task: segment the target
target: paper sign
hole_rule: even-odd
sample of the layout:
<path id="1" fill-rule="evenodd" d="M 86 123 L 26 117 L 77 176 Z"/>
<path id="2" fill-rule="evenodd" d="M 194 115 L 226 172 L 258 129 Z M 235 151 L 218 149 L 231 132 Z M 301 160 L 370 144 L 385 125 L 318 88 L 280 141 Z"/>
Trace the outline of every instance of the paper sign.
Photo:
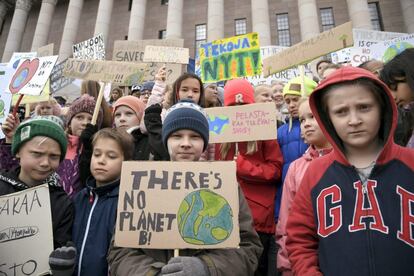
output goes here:
<path id="1" fill-rule="evenodd" d="M 72 83 L 75 80 L 72 78 L 68 78 L 63 75 L 63 70 L 65 66 L 67 59 L 55 65 L 51 73 L 50 78 L 50 86 L 51 92 L 52 94 L 61 89 Z"/>
<path id="2" fill-rule="evenodd" d="M 0 272 L 3 275 L 39 275 L 49 272 L 49 267 L 48 263 L 49 255 L 53 250 L 53 242 L 52 223 L 49 190 L 47 184 L 19 192 L 0 197 Z"/>
<path id="3" fill-rule="evenodd" d="M 257 86 L 262 84 L 266 84 L 271 85 L 272 81 L 277 80 L 287 82 L 293 78 L 298 77 L 300 74 L 299 69 L 296 67 L 289 69 L 273 74 L 268 77 L 264 77 L 263 72 L 259 75 L 249 77 L 245 77 L 252 85 Z M 262 60 L 267 57 L 274 55 L 288 48 L 283 46 L 264 46 L 260 48 L 261 56 Z M 309 65 L 305 65 L 305 74 L 311 78 L 313 77 L 312 72 Z"/>
<path id="4" fill-rule="evenodd" d="M 158 46 L 146 45 L 143 59 L 145 63 L 146 62 L 170 63 L 188 64 L 189 60 L 189 48 L 172 47 Z"/>
<path id="5" fill-rule="evenodd" d="M 144 55 L 145 47 L 148 45 L 157 46 L 180 47 L 184 46 L 184 39 L 156 39 L 150 40 L 129 41 L 119 40 L 114 42 L 113 59 L 114 61 L 135 62 L 142 63 Z M 166 64 L 167 74 L 167 83 L 173 83 L 182 73 L 182 65 L 178 64 Z M 149 73 L 149 77 L 144 79 L 148 81 L 153 80 L 158 71 L 164 64 L 158 63 L 149 63 L 148 68 Z"/>
<path id="6" fill-rule="evenodd" d="M 353 45 L 352 27 L 352 23 L 348 22 L 337 27 L 326 31 L 310 39 L 301 42 L 273 56 L 264 59 L 263 64 L 264 75 L 268 76 L 273 73 L 279 72 L 297 65 L 306 63 L 319 57 L 327 54 Z"/>
<path id="7" fill-rule="evenodd" d="M 11 103 L 12 99 L 12 94 L 8 93 L 4 93 L 0 94 L 0 124 L 2 124 L 7 117 L 9 113 Z"/>
<path id="8" fill-rule="evenodd" d="M 392 59 L 397 55 L 401 53 L 406 49 L 410 48 L 414 48 L 414 33 L 404 36 L 395 38 L 391 40 L 380 42 L 372 46 L 372 55 L 374 59 L 380 60 L 386 63 Z"/>
<path id="9" fill-rule="evenodd" d="M 64 73 L 63 71 L 64 76 L 74 78 L 98 81 L 109 82 L 116 84 L 120 84 L 129 86 L 136 83 L 141 83 L 144 78 L 148 76 L 147 64 L 143 63 L 134 63 L 110 61 L 86 60 L 73 59 L 69 58 L 65 64 Z"/>
<path id="10" fill-rule="evenodd" d="M 20 103 L 20 105 L 43 102 L 48 101 L 50 98 L 50 81 L 48 80 L 43 89 L 40 95 L 37 96 L 27 95 L 24 96 Z M 14 94 L 12 98 L 12 105 L 14 106 L 17 102 L 19 98 L 19 96 L 18 94 Z"/>
<path id="11" fill-rule="evenodd" d="M 73 52 L 73 58 L 77 59 L 100 60 L 105 60 L 105 50 L 104 39 L 103 34 L 100 34 L 96 36 L 79 43 L 72 46 Z"/>
<path id="12" fill-rule="evenodd" d="M 57 60 L 59 56 L 50 56 L 48 57 L 43 57 L 21 60 L 19 66 L 11 78 L 8 87 L 8 92 L 15 94 L 35 95 L 40 95 L 46 83 Z"/>
<path id="13" fill-rule="evenodd" d="M 129 161 L 123 163 L 119 193 L 117 221 L 115 235 L 115 245 L 123 247 L 161 249 L 208 248 L 236 248 L 240 243 L 238 218 L 239 210 L 238 184 L 236 177 L 236 165 L 234 161 L 208 162 L 161 162 Z"/>
<path id="14" fill-rule="evenodd" d="M 199 50 L 200 54 L 200 60 L 202 81 L 206 83 L 217 82 L 223 80 L 234 79 L 232 78 L 259 75 L 262 71 L 262 65 L 260 53 L 259 37 L 257 33 L 251 33 L 244 35 L 236 36 L 224 39 L 217 40 L 201 45 Z"/>
<path id="15" fill-rule="evenodd" d="M 38 57 L 53 56 L 54 52 L 54 44 L 52 43 L 45 46 L 39 47 L 37 51 L 37 55 Z"/>
<path id="16" fill-rule="evenodd" d="M 6 63 L 1 63 L 0 66 L 0 94 L 6 93 L 8 84 L 15 70 Z"/>
<path id="17" fill-rule="evenodd" d="M 227 107 L 208 108 L 204 109 L 208 116 L 210 134 L 209 143 L 215 143 L 235 142 L 244 141 L 269 140 L 277 138 L 277 134 L 276 111 L 274 103 L 260 103 L 256 104 L 252 104 Z"/>
<path id="18" fill-rule="evenodd" d="M 9 67 L 11 67 L 16 70 L 19 64 L 21 59 L 29 59 L 33 58 L 37 56 L 37 52 L 14 52 L 8 64 Z"/>

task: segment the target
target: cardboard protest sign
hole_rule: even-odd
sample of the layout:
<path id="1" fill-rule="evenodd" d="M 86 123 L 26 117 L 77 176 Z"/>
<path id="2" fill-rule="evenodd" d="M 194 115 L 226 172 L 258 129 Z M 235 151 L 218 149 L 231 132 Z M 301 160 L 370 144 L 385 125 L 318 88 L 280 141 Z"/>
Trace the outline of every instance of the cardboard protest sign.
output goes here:
<path id="1" fill-rule="evenodd" d="M 7 92 L 14 94 L 36 95 L 40 95 L 46 83 L 57 60 L 59 56 L 50 56 L 48 57 L 43 57 L 21 60 L 19 66 L 11 78 L 7 90 Z"/>
<path id="2" fill-rule="evenodd" d="M 161 162 L 129 161 L 123 163 L 119 193 L 118 210 L 115 235 L 115 245 L 123 247 L 164 249 L 205 248 L 236 248 L 240 243 L 238 219 L 239 209 L 238 185 L 236 177 L 236 165 L 234 161 L 220 162 Z"/>
<path id="3" fill-rule="evenodd" d="M 189 60 L 189 48 L 172 47 L 158 46 L 146 45 L 145 49 L 143 61 L 146 62 L 170 63 L 188 64 Z"/>
<path id="4" fill-rule="evenodd" d="M 395 38 L 391 40 L 380 42 L 372 46 L 372 57 L 375 59 L 380 60 L 386 63 L 405 50 L 409 48 L 414 48 L 414 33 L 411 34 Z"/>
<path id="5" fill-rule="evenodd" d="M 40 95 L 37 96 L 27 95 L 24 96 L 20 103 L 20 105 L 35 103 L 37 103 L 47 101 L 50 99 L 50 81 L 48 80 L 43 89 Z M 12 98 L 12 105 L 14 105 L 18 102 L 19 96 L 18 94 L 14 94 Z"/>
<path id="6" fill-rule="evenodd" d="M 119 40 L 114 42 L 113 59 L 115 61 L 131 62 L 135 62 L 142 63 L 146 46 L 149 45 L 155 46 L 178 47 L 184 47 L 184 39 L 155 39 L 153 40 L 149 40 L 129 41 Z M 167 82 L 170 83 L 174 82 L 182 73 L 182 65 L 178 64 L 166 64 L 167 74 Z M 153 80 L 155 76 L 158 71 L 163 65 L 162 63 L 149 63 L 148 68 L 149 73 L 149 77 L 143 80 Z"/>
<path id="7" fill-rule="evenodd" d="M 208 108 L 204 109 L 208 116 L 210 134 L 209 143 L 220 143 L 246 141 L 267 140 L 276 139 L 277 137 L 276 111 L 274 103 L 260 103 L 256 104 L 253 104 L 225 107 Z"/>
<path id="8" fill-rule="evenodd" d="M 53 56 L 54 52 L 54 44 L 52 43 L 38 48 L 37 53 L 37 55 L 38 57 Z"/>
<path id="9" fill-rule="evenodd" d="M 73 56 L 73 58 L 79 59 L 100 60 L 105 60 L 105 50 L 104 39 L 103 34 L 100 34 L 96 36 L 79 43 L 72 46 Z"/>
<path id="10" fill-rule="evenodd" d="M 63 74 L 67 77 L 106 82 L 111 82 L 115 84 L 121 84 L 129 86 L 133 84 L 142 82 L 142 80 L 148 76 L 147 64 L 143 63 L 134 63 L 111 61 L 85 60 L 73 59 L 69 58 L 65 64 Z"/>
<path id="11" fill-rule="evenodd" d="M 310 39 L 301 42 L 273 56 L 264 59 L 263 64 L 263 68 L 264 76 L 268 76 L 272 74 L 292 67 L 297 65 L 306 63 L 319 57 L 327 54 L 353 45 L 352 28 L 352 23 L 348 22 L 337 27 L 326 31 Z"/>
<path id="12" fill-rule="evenodd" d="M 49 192 L 48 185 L 46 184 L 19 192 L 0 197 L 0 266 L 0 274 L 5 275 L 41 275 L 49 272 L 49 267 L 48 263 L 49 255 L 53 250 L 53 242 L 52 223 Z"/>
<path id="13" fill-rule="evenodd" d="M 260 53 L 259 37 L 257 33 L 249 33 L 249 34 L 231 37 L 210 42 L 201 45 L 199 50 L 200 56 L 201 73 L 202 81 L 206 83 L 216 82 L 241 77 L 259 75 L 262 71 L 262 65 Z"/>
<path id="14" fill-rule="evenodd" d="M 50 84 L 51 92 L 52 94 L 61 89 L 72 83 L 75 80 L 72 78 L 64 77 L 63 72 L 67 59 L 65 59 L 65 60 L 61 62 L 56 64 L 52 70 L 50 77 Z"/>
<path id="15" fill-rule="evenodd" d="M 263 84 L 271 85 L 272 81 L 277 80 L 287 82 L 291 79 L 300 76 L 299 68 L 295 67 L 294 68 L 288 69 L 271 75 L 267 77 L 264 77 L 263 72 L 259 75 L 247 77 L 245 78 L 251 83 L 255 86 Z M 260 49 L 262 61 L 265 58 L 276 54 L 288 48 L 283 46 L 261 46 Z M 312 78 L 312 72 L 309 65 L 305 65 L 305 74 Z"/>

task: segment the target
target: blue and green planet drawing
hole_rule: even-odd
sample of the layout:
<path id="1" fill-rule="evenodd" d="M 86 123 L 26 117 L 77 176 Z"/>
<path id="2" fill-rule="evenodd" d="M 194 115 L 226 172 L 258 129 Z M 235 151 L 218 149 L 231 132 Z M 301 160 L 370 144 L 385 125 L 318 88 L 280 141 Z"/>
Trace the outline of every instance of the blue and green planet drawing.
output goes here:
<path id="1" fill-rule="evenodd" d="M 230 235 L 233 229 L 233 213 L 231 207 L 224 197 L 207 189 L 202 189 L 190 193 L 183 200 L 179 207 L 177 218 L 179 232 L 184 241 L 190 244 L 199 245 L 214 245 L 225 241 Z"/>
<path id="2" fill-rule="evenodd" d="M 214 133 L 215 134 L 219 135 L 223 133 L 229 126 L 229 117 L 222 115 L 215 116 L 213 115 L 209 115 L 208 118 L 209 127 L 209 131 Z"/>
<path id="3" fill-rule="evenodd" d="M 414 48 L 414 46 L 411 44 L 404 41 L 400 42 L 396 42 L 398 43 L 394 44 L 387 48 L 382 58 L 384 63 L 386 63 L 405 50 L 409 48 Z"/>

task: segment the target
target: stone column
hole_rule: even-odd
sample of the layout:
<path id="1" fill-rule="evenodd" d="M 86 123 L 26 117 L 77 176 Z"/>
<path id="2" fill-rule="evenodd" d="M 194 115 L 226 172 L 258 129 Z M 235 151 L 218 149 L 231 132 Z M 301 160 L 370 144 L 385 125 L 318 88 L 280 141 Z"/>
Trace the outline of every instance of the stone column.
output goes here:
<path id="1" fill-rule="evenodd" d="M 1 29 L 6 15 L 9 7 L 8 6 L 6 3 L 7 2 L 1 1 L 0 4 L 0 29 Z"/>
<path id="2" fill-rule="evenodd" d="M 414 12 L 414 1 L 410 0 L 400 0 L 401 7 L 402 9 L 402 13 L 404 20 L 406 29 L 406 33 L 414 33 L 414 16 L 413 18 Z"/>
<path id="3" fill-rule="evenodd" d="M 134 41 L 143 39 L 144 33 L 145 16 L 146 12 L 146 4 L 147 0 L 133 0 L 132 4 L 129 24 L 128 35 L 128 40 Z"/>
<path id="4" fill-rule="evenodd" d="M 26 23 L 28 15 L 32 5 L 32 0 L 17 0 L 13 17 L 7 39 L 2 59 L 2 62 L 8 62 L 10 59 L 13 53 L 20 50 L 21 43 Z"/>
<path id="5" fill-rule="evenodd" d="M 251 0 L 252 20 L 252 26 L 253 32 L 257 32 L 259 35 L 260 46 L 267 46 L 271 45 L 270 24 L 269 15 L 268 0 Z"/>
<path id="6" fill-rule="evenodd" d="M 38 48 L 47 44 L 51 23 L 53 16 L 56 4 L 57 4 L 57 0 L 42 0 L 41 8 L 40 11 L 32 44 L 31 50 L 36 52 Z"/>
<path id="7" fill-rule="evenodd" d="M 183 0 L 170 0 L 168 4 L 167 26 L 166 29 L 166 38 L 169 39 L 173 39 L 182 38 L 182 16 L 183 4 Z"/>
<path id="8" fill-rule="evenodd" d="M 301 33 L 301 37 L 302 41 L 313 37 L 319 34 L 320 30 L 318 16 L 318 11 L 316 3 L 316 0 L 298 0 L 298 7 L 300 26 Z"/>
<path id="9" fill-rule="evenodd" d="M 103 34 L 104 38 L 105 46 L 107 41 L 109 32 L 109 28 L 110 24 L 113 5 L 113 0 L 100 0 L 98 10 L 96 22 L 95 27 L 94 35 Z"/>
<path id="10" fill-rule="evenodd" d="M 352 21 L 353 27 L 354 28 L 368 29 L 372 29 L 371 19 L 368 7 L 368 4 L 366 0 L 347 0 L 348 12 Z"/>
<path id="11" fill-rule="evenodd" d="M 208 41 L 211 41 L 223 38 L 224 36 L 224 1 L 222 0 L 210 0 L 208 1 L 207 32 L 207 37 Z"/>
<path id="12" fill-rule="evenodd" d="M 70 0 L 67 12 L 66 17 L 65 23 L 62 36 L 59 52 L 59 60 L 64 60 L 72 55 L 72 45 L 74 44 L 78 30 L 80 19 L 81 13 L 83 6 L 84 0 Z"/>

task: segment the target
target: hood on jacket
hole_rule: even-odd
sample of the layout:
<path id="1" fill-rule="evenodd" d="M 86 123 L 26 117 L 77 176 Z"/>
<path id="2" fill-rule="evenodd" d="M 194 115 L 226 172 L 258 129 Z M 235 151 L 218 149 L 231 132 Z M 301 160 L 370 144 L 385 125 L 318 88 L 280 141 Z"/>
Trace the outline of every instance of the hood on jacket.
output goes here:
<path id="1" fill-rule="evenodd" d="M 311 95 L 310 98 L 310 107 L 321 129 L 335 150 L 335 151 L 339 153 L 341 163 L 349 164 L 345 156 L 345 152 L 343 144 L 341 140 L 336 132 L 326 111 L 322 105 L 322 98 L 328 89 L 334 85 L 342 83 L 351 83 L 356 81 L 359 79 L 368 79 L 373 81 L 376 85 L 380 87 L 382 92 L 380 96 L 385 104 L 384 108 L 381 112 L 381 125 L 379 131 L 380 139 L 383 141 L 384 147 L 376 162 L 380 163 L 385 162 L 384 158 L 386 157 L 390 158 L 391 156 L 385 152 L 392 150 L 391 148 L 394 143 L 393 138 L 396 126 L 397 118 L 397 108 L 390 91 L 386 84 L 381 81 L 372 73 L 364 69 L 347 66 L 339 69 L 334 72 L 321 82 Z"/>
<path id="2" fill-rule="evenodd" d="M 21 169 L 20 167 L 16 168 L 16 169 L 4 172 L 0 175 L 0 180 L 5 182 L 11 186 L 12 186 L 17 190 L 24 190 L 30 188 L 32 188 L 18 178 Z M 51 187 L 61 187 L 60 183 L 60 179 L 59 175 L 55 172 L 54 172 L 48 176 L 40 185 L 47 184 Z"/>

